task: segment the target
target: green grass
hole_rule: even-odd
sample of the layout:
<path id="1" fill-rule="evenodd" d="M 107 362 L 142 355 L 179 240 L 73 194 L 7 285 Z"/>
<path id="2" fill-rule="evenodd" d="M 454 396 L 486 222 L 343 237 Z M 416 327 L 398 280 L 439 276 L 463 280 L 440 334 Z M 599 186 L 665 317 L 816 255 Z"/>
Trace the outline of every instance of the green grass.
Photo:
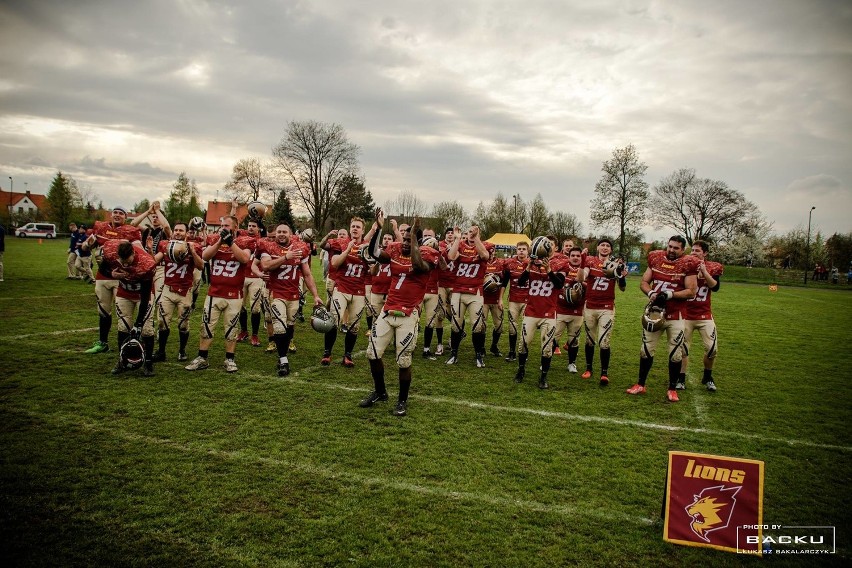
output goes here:
<path id="1" fill-rule="evenodd" d="M 713 300 L 720 333 L 720 354 L 714 373 L 720 391 L 714 395 L 700 388 L 700 364 L 693 365 L 680 405 L 664 403 L 665 368 L 658 363 L 652 372 L 647 397 L 628 397 L 622 391 L 636 380 L 639 345 L 639 315 L 644 303 L 635 276 L 618 300 L 609 390 L 567 373 L 565 356 L 555 358 L 548 391 L 537 390 L 533 371 L 522 386 L 511 381 L 516 367 L 490 356 L 487 370 L 475 369 L 468 339 L 455 368 L 416 357 L 408 417 L 391 417 L 389 403 L 365 410 L 356 405 L 372 385 L 362 351 L 353 370 L 318 367 L 322 337 L 299 323 L 291 376 L 281 380 L 274 373 L 275 357 L 244 344 L 238 346 L 236 376 L 219 370 L 223 349 L 221 336 L 214 343 L 209 371 L 190 373 L 175 361 L 176 346 L 151 380 L 134 374 L 111 377 L 114 353 L 90 356 L 82 353 L 97 337 L 92 287 L 64 280 L 64 243 L 7 240 L 6 281 L 0 285 L 0 530 L 5 556 L 14 565 L 166 565 L 233 566 L 357 565 L 485 566 L 632 565 L 758 565 L 759 559 L 663 543 L 659 516 L 669 449 L 764 459 L 766 466 L 764 523 L 837 526 L 839 554 L 819 562 L 838 565 L 849 558 L 852 447 L 850 436 L 852 295 L 840 291 L 726 283 Z M 392 399 L 396 394 L 395 367 L 386 362 Z M 191 345 L 198 341 L 198 314 L 193 318 Z M 772 565 L 795 565 L 794 560 L 771 558 Z M 341 337 L 334 357 L 343 355 Z"/>

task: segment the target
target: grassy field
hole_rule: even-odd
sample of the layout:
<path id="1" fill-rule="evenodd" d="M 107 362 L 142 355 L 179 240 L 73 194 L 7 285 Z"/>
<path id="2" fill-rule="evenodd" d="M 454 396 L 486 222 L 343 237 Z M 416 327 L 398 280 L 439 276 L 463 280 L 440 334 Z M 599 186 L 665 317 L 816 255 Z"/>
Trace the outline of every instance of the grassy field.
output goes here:
<path id="1" fill-rule="evenodd" d="M 725 284 L 713 300 L 720 333 L 720 355 L 714 374 L 720 391 L 711 395 L 700 386 L 700 364 L 693 366 L 680 404 L 665 403 L 665 365 L 655 365 L 644 398 L 625 395 L 637 374 L 642 297 L 635 276 L 619 299 L 608 390 L 566 372 L 566 356 L 555 358 L 548 391 L 539 391 L 531 363 L 527 383 L 513 384 L 514 365 L 489 356 L 487 369 L 476 369 L 468 339 L 457 367 L 416 357 L 408 417 L 391 417 L 389 403 L 362 410 L 356 403 L 372 388 L 360 338 L 355 369 L 319 367 L 322 337 L 299 323 L 290 378 L 275 376 L 275 357 L 241 343 L 236 354 L 240 372 L 231 376 L 220 370 L 223 348 L 220 336 L 213 345 L 210 370 L 190 374 L 175 360 L 176 342 L 152 379 L 133 374 L 112 377 L 114 354 L 87 355 L 82 352 L 96 339 L 93 287 L 64 279 L 64 242 L 7 239 L 5 283 L 0 284 L 0 530 L 4 557 L 14 565 L 383 566 L 566 566 L 802 565 L 787 558 L 755 558 L 664 543 L 659 518 L 669 449 L 760 459 L 766 462 L 764 523 L 837 526 L 838 555 L 807 560 L 837 566 L 849 562 L 852 497 L 852 443 L 849 432 L 852 396 L 852 294 L 841 290 L 783 287 L 771 293 L 765 285 Z M 388 364 L 388 384 L 395 399 L 395 368 Z M 194 315 L 190 345 L 197 344 L 199 316 Z M 337 362 L 342 355 L 342 337 L 335 350 Z"/>

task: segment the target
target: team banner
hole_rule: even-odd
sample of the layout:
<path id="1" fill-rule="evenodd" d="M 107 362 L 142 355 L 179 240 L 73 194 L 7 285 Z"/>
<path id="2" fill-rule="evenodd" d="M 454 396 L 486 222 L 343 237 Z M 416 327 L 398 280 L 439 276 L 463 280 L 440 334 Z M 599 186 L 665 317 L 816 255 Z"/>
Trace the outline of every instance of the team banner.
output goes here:
<path id="1" fill-rule="evenodd" d="M 693 453 L 670 451 L 669 456 L 666 490 L 664 501 L 664 540 L 683 545 L 708 547 L 734 552 L 761 555 L 764 463 L 760 461 Z"/>

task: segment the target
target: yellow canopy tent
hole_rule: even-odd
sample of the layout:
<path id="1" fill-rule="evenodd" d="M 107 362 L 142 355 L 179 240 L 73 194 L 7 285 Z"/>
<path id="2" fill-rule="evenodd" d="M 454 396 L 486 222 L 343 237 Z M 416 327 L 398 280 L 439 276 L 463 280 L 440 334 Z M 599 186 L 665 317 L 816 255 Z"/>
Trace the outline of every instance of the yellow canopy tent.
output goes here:
<path id="1" fill-rule="evenodd" d="M 497 233 L 485 241 L 494 245 L 499 250 L 514 249 L 519 242 L 523 241 L 529 244 L 532 242 L 529 237 L 523 234 L 507 233 Z"/>

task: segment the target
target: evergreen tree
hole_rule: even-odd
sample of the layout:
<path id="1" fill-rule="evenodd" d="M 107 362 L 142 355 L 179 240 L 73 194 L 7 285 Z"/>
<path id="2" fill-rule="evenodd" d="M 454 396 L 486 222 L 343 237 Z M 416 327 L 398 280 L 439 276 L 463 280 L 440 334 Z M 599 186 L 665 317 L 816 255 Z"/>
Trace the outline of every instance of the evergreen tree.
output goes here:
<path id="1" fill-rule="evenodd" d="M 60 170 L 52 180 L 47 199 L 50 219 L 62 230 L 67 227 L 73 216 L 74 212 L 74 197 L 72 189 L 72 180 L 69 176 L 63 175 Z"/>
<path id="2" fill-rule="evenodd" d="M 290 199 L 287 197 L 286 192 L 282 191 L 279 193 L 272 212 L 272 217 L 273 221 L 271 225 L 266 228 L 271 235 L 273 233 L 278 224 L 284 223 L 290 226 L 293 231 L 297 230 L 295 229 Z"/>

